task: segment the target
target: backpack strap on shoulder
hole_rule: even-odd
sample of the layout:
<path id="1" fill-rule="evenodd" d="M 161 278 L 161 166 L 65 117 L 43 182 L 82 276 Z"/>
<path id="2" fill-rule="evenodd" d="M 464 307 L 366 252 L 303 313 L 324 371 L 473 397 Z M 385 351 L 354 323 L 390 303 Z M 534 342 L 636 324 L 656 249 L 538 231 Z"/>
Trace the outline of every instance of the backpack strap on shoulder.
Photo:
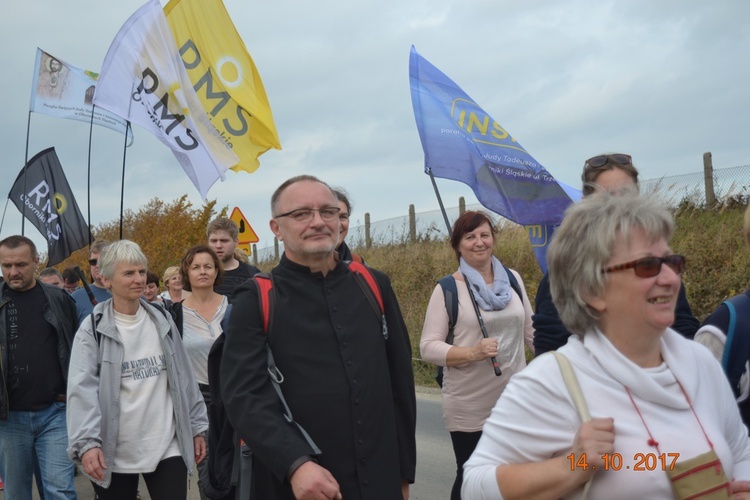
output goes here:
<path id="1" fill-rule="evenodd" d="M 438 284 L 440 285 L 443 292 L 445 305 L 448 316 L 448 322 L 449 330 L 446 339 L 446 343 L 452 344 L 454 339 L 454 331 L 457 320 L 458 308 L 458 297 L 456 281 L 452 274 L 438 280 Z"/>
<path id="2" fill-rule="evenodd" d="M 180 322 L 178 326 L 177 321 L 177 317 L 173 316 L 172 312 L 168 311 L 166 307 L 160 304 L 156 303 L 146 302 L 149 306 L 158 311 L 164 316 L 168 323 L 170 318 L 175 322 L 175 326 L 177 326 L 180 337 L 182 338 L 182 307 L 181 303 L 175 304 L 176 306 L 179 305 L 179 320 Z M 171 324 L 168 334 L 171 339 L 172 335 Z"/>
<path id="3" fill-rule="evenodd" d="M 508 276 L 509 282 L 512 288 L 516 293 L 523 304 L 523 296 L 521 287 L 517 279 L 511 270 L 511 269 L 506 266 L 503 266 L 506 271 Z"/>
<path id="4" fill-rule="evenodd" d="M 97 355 L 97 376 L 100 372 L 101 366 L 103 354 L 102 355 L 101 339 L 101 335 L 97 328 L 102 316 L 102 314 L 95 315 L 93 309 L 90 316 L 92 328 L 92 333 L 96 342 L 98 354 Z"/>
<path id="5" fill-rule="evenodd" d="M 746 365 L 750 357 L 750 297 L 742 293 L 723 302 L 729 313 L 729 321 L 726 333 L 726 339 L 722 359 L 722 365 L 736 398 L 739 394 L 739 382 Z"/>
<path id="6" fill-rule="evenodd" d="M 582 422 L 587 422 L 591 420 L 590 412 L 576 375 L 571 363 L 567 357 L 557 351 L 551 351 L 555 357 L 560 369 L 564 382 Z M 581 498 L 585 500 L 592 480 L 590 478 L 585 484 Z"/>
<path id="7" fill-rule="evenodd" d="M 362 290 L 368 301 L 371 305 L 373 310 L 380 319 L 384 338 L 388 340 L 388 331 L 385 313 L 384 302 L 380 288 L 376 280 L 367 266 L 361 263 L 353 261 L 346 261 L 345 264 L 355 277 L 355 280 Z"/>
<path id="8" fill-rule="evenodd" d="M 276 365 L 272 350 L 269 342 L 269 338 L 272 325 L 275 297 L 273 290 L 274 286 L 273 277 L 272 273 L 257 273 L 252 279 L 258 288 L 259 309 L 262 317 L 264 335 L 266 335 L 267 369 L 274 389 L 284 410 L 284 417 L 287 422 L 295 426 L 316 455 L 322 454 L 322 452 L 304 428 L 299 423 L 294 420 L 292 413 L 285 399 L 281 386 L 284 381 L 283 375 Z"/>
<path id="9" fill-rule="evenodd" d="M 252 279 L 255 281 L 258 291 L 259 304 L 263 322 L 263 331 L 267 336 L 269 334 L 272 324 L 274 304 L 274 295 L 272 292 L 274 284 L 272 274 L 270 273 L 257 273 Z"/>

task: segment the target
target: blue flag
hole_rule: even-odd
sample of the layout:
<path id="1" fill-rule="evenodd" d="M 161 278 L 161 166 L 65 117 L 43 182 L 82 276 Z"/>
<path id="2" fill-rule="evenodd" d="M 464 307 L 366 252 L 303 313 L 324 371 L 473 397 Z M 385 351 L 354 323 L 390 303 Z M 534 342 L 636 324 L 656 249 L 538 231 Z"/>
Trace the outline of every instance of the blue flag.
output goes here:
<path id="1" fill-rule="evenodd" d="M 564 210 L 580 193 L 558 181 L 540 164 L 504 129 L 495 121 L 448 77 L 417 53 L 412 45 L 410 57 L 410 87 L 416 122 L 425 155 L 425 172 L 434 176 L 463 182 L 472 189 L 480 203 L 492 211 L 516 223 L 527 227 L 540 266 L 546 272 L 545 254 L 552 228 L 562 221 Z"/>

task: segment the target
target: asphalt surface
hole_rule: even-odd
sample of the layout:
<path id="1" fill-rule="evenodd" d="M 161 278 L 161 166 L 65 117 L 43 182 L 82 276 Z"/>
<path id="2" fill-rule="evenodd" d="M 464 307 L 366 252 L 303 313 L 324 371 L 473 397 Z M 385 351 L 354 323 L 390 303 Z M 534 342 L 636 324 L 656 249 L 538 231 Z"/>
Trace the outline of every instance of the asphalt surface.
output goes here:
<path id="1" fill-rule="evenodd" d="M 416 483 L 410 487 L 410 500 L 424 500 L 447 499 L 455 474 L 455 463 L 449 435 L 443 426 L 439 388 L 419 388 L 417 390 L 417 407 L 418 411 L 417 432 L 417 447 L 418 455 Z M 90 482 L 80 473 L 76 478 L 75 482 L 79 500 L 94 500 L 94 492 Z M 197 474 L 193 474 L 188 491 L 187 500 L 200 500 L 197 483 Z M 152 500 L 141 478 L 140 492 L 142 500 Z M 33 500 L 40 500 L 34 486 Z M 0 492 L 0 500 L 4 500 L 5 494 Z"/>

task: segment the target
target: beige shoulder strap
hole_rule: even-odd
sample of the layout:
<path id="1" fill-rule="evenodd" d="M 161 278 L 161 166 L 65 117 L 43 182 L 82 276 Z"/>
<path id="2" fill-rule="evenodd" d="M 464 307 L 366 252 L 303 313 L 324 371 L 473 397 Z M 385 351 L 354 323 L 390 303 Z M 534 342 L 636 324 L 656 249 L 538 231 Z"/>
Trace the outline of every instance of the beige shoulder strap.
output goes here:
<path id="1" fill-rule="evenodd" d="M 568 358 L 557 351 L 552 351 L 558 363 L 566 386 L 576 408 L 583 422 L 591 421 L 591 416 L 577 378 L 570 362 Z M 585 483 L 581 498 L 583 500 L 587 498 L 588 493 L 593 477 Z"/>
<path id="2" fill-rule="evenodd" d="M 552 351 L 559 365 L 566 386 L 576 408 L 583 422 L 591 421 L 591 417 L 587 405 L 576 376 L 571 364 L 567 357 L 556 351 Z"/>

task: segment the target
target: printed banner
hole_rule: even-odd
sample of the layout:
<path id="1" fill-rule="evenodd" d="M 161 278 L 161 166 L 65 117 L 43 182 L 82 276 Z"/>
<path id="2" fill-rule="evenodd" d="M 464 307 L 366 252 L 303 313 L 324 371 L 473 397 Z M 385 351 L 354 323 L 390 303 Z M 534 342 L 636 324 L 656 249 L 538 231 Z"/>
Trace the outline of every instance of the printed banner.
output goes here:
<path id="1" fill-rule="evenodd" d="M 116 36 L 107 53 L 94 97 L 94 103 L 147 129 L 172 150 L 184 170 L 204 200 L 210 188 L 218 179 L 224 180 L 226 169 L 237 163 L 238 158 L 211 123 L 196 94 L 188 77 L 160 4 L 157 0 L 150 0 L 129 18 Z"/>
<path id="2" fill-rule="evenodd" d="M 94 109 L 93 103 L 94 90 L 97 82 L 98 74 L 69 64 L 37 48 L 35 68 L 31 94 L 30 111 L 56 117 L 76 120 L 91 123 L 91 115 L 94 110 L 93 124 L 106 127 L 124 134 L 128 128 L 125 120 L 102 109 Z M 128 145 L 133 143 L 132 128 L 128 133 Z"/>
<path id="3" fill-rule="evenodd" d="M 221 0 L 171 0 L 164 9 L 183 62 L 193 86 L 206 112 L 224 140 L 239 158 L 239 162 L 231 170 L 253 172 L 259 167 L 258 157 L 270 148 L 281 149 L 272 113 L 261 78 L 254 63 Z"/>
<path id="4" fill-rule="evenodd" d="M 410 87 L 416 122 L 425 155 L 425 172 L 435 176 L 463 182 L 472 189 L 480 203 L 497 214 L 521 225 L 545 228 L 529 232 L 540 265 L 546 272 L 546 246 L 549 226 L 558 225 L 562 220 L 563 212 L 572 201 L 570 194 L 578 191 L 559 182 L 540 164 L 504 129 L 450 79 L 417 53 L 412 45 L 410 57 Z"/>
<path id="5" fill-rule="evenodd" d="M 49 148 L 35 155 L 26 165 L 16 179 L 9 193 L 9 198 L 24 215 L 45 237 L 48 243 L 48 266 L 53 266 L 63 261 L 73 252 L 89 244 L 90 238 L 89 228 L 79 209 L 54 148 Z"/>

